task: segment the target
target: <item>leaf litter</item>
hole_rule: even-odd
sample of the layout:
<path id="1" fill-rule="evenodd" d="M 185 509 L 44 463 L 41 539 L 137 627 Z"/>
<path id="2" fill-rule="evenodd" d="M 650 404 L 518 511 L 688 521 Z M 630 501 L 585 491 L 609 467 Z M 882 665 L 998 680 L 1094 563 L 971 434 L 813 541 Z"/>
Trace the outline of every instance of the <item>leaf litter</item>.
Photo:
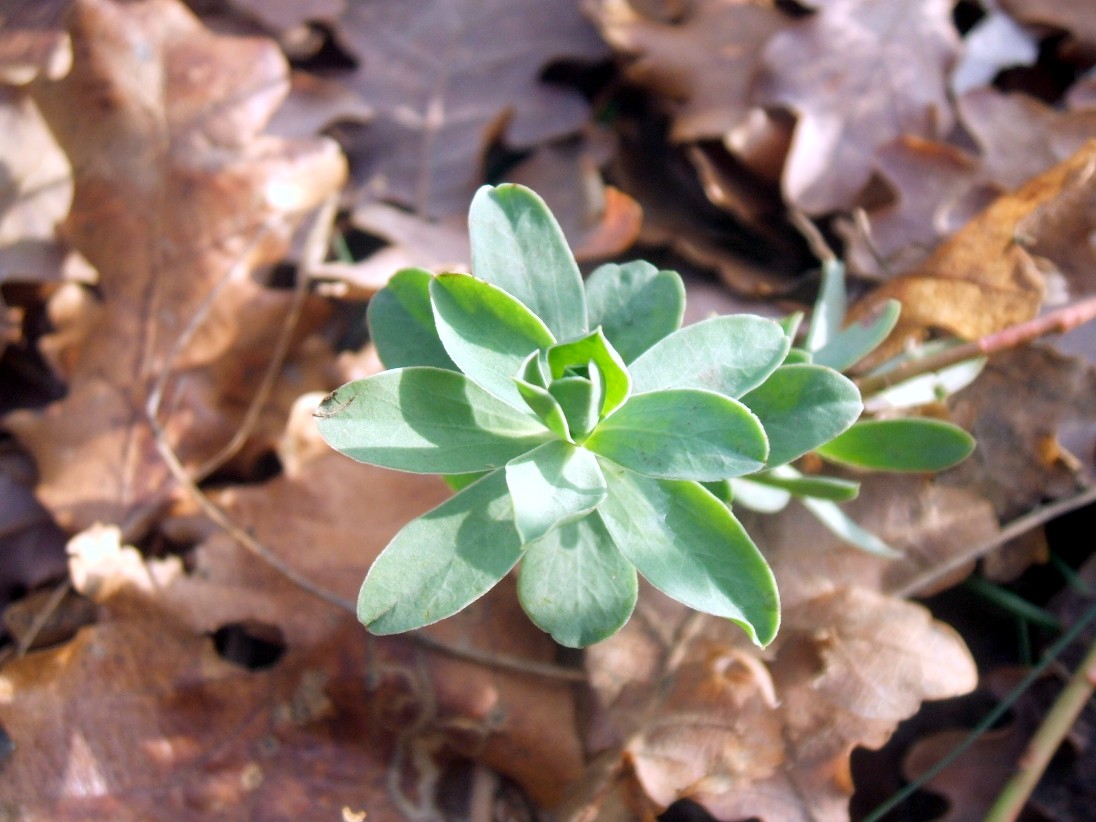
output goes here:
<path id="1" fill-rule="evenodd" d="M 705 289 L 714 274 L 745 297 L 803 294 L 800 241 L 781 214 L 794 207 L 838 231 L 868 297 L 855 312 L 897 296 L 904 316 L 892 350 L 942 332 L 974 339 L 1091 294 L 1093 125 L 1091 33 L 1082 3 L 1000 3 L 1000 10 L 1078 78 L 1050 93 L 1010 51 L 998 60 L 1013 87 L 989 77 L 956 95 L 949 83 L 973 33 L 956 27 L 950 3 L 902 3 L 874 10 L 860 0 L 805 4 L 676 2 L 494 3 L 473 11 L 455 0 L 385 13 L 381 4 L 205 4 L 222 16 L 204 21 L 171 0 L 73 0 L 0 28 L 3 115 L 0 280 L 12 320 L 0 372 L 12 397 L 30 396 L 23 361 L 66 386 L 52 403 L 5 402 L 4 434 L 35 460 L 29 484 L 5 461 L 0 476 L 29 488 L 68 542 L 70 582 L 95 609 L 76 633 L 0 666 L 0 727 L 14 746 L 0 775 L 4 807 L 23 819 L 263 818 L 485 819 L 502 808 L 522 819 L 551 808 L 560 819 L 651 818 L 686 796 L 718 819 L 849 819 L 853 749 L 879 747 L 925 702 L 969 692 L 978 683 L 974 662 L 960 635 L 905 596 L 944 590 L 962 579 L 1004 524 L 1051 500 L 1086 492 L 1092 481 L 1091 348 L 1067 356 L 1043 344 L 993 360 L 976 383 L 936 409 L 977 434 L 976 458 L 940 477 L 872 478 L 849 512 L 905 554 L 894 562 L 849 549 L 798 508 L 750 524 L 778 576 L 786 615 L 776 644 L 759 653 L 718 620 L 692 615 L 648 589 L 626 630 L 574 660 L 521 617 L 511 585 L 502 585 L 467 612 L 416 635 L 370 639 L 344 607 L 372 559 L 401 525 L 447 496 L 441 483 L 362 467 L 323 450 L 309 427 L 310 395 L 379 368 L 360 336 L 360 304 L 401 265 L 455 268 L 468 264 L 462 215 L 477 184 L 498 173 L 542 189 L 576 245 L 589 238 L 586 260 L 665 254 Z M 238 434 L 295 299 L 276 279 L 299 252 L 298 227 L 331 195 L 341 196 L 340 232 L 363 232 L 379 250 L 366 273 L 318 268 L 314 284 L 349 283 L 306 296 L 275 388 L 241 450 L 202 491 L 236 526 L 333 598 L 326 602 L 299 588 L 211 523 L 165 463 L 146 410 L 159 389 L 163 438 L 194 477 Z M 255 19 L 279 36 L 317 20 L 354 68 L 290 70 L 275 41 L 256 32 Z M 15 512 L 1 538 L 9 597 L 63 575 L 61 558 L 29 561 L 12 540 L 43 524 Z M 224 636 L 273 654 L 266 663 L 232 661 Z"/>

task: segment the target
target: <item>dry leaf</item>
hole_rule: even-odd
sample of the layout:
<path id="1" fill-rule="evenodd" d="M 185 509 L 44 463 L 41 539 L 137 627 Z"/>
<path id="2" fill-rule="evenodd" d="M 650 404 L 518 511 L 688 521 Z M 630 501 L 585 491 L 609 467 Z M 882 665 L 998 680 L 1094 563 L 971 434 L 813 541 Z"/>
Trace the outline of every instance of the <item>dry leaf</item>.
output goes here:
<path id="1" fill-rule="evenodd" d="M 629 0 L 591 0 L 586 6 L 608 43 L 630 58 L 624 76 L 664 99 L 674 115 L 670 139 L 679 142 L 725 137 L 746 126 L 755 105 L 752 94 L 759 55 L 770 37 L 788 24 L 789 18 L 777 10 L 771 0 L 702 0 L 688 4 L 681 16 L 669 22 L 639 12 Z"/>
<path id="2" fill-rule="evenodd" d="M 72 47 L 61 20 L 72 0 L 10 0 L 5 5 L 0 22 L 0 82 L 12 85 L 24 85 L 41 76 L 51 79 L 57 79 L 65 75 L 72 67 Z"/>
<path id="3" fill-rule="evenodd" d="M 50 281 L 59 279 L 64 250 L 56 241 L 56 226 L 67 214 L 72 197 L 72 181 L 69 163 L 54 140 L 25 89 L 0 87 L 0 283 L 9 280 Z"/>
<path id="4" fill-rule="evenodd" d="M 1035 345 L 1003 353 L 992 359 L 977 380 L 951 400 L 952 419 L 970 431 L 979 444 L 971 458 L 947 474 L 947 480 L 978 489 L 1004 520 L 1021 514 L 1042 501 L 1070 495 L 1080 486 L 1092 482 L 1094 445 L 1096 440 L 1096 366 L 1084 360 L 1061 356 L 1048 347 Z M 1058 438 L 1067 432 L 1075 455 L 1065 451 Z"/>
<path id="5" fill-rule="evenodd" d="M 935 329 L 966 339 L 974 339 L 1035 317 L 1042 303 L 1045 288 L 1044 279 L 1031 253 L 1042 242 L 1055 249 L 1039 256 L 1063 255 L 1050 263 L 1077 276 L 1091 275 L 1082 262 L 1094 259 L 1090 248 L 1077 248 L 1057 246 L 1056 234 L 1080 230 L 1091 218 L 1089 209 L 1077 210 L 1077 202 L 1088 203 L 1096 186 L 1096 140 L 1092 140 L 1067 160 L 997 200 L 943 244 L 914 271 L 886 283 L 850 311 L 851 322 L 887 299 L 896 298 L 903 303 L 902 315 L 888 342 L 873 355 L 872 363 L 893 355 L 911 338 L 922 339 Z"/>
<path id="6" fill-rule="evenodd" d="M 362 63 L 346 81 L 377 113 L 370 127 L 348 148 L 355 177 L 365 197 L 398 204 L 430 219 L 465 213 L 475 189 L 483 180 L 482 162 L 490 141 L 498 135 L 510 148 L 521 149 L 578 132 L 589 116 L 587 104 L 576 91 L 539 81 L 548 65 L 563 60 L 594 62 L 606 56 L 604 43 L 580 12 L 577 0 L 546 4 L 537 0 L 432 0 L 426 3 L 351 3 L 337 25 L 336 35 Z"/>
<path id="7" fill-rule="evenodd" d="M 33 97 L 77 171 L 73 204 L 63 235 L 99 272 L 96 298 L 71 321 L 84 337 L 59 327 L 52 354 L 70 383 L 67 397 L 42 411 L 12 414 L 6 422 L 36 458 L 42 477 L 37 493 L 65 528 L 75 529 L 95 521 L 120 522 L 161 502 L 172 485 L 144 415 L 149 393 L 166 368 L 174 374 L 164 401 L 169 437 L 189 465 L 203 461 L 225 445 L 237 429 L 286 314 L 291 295 L 262 288 L 250 277 L 249 268 L 280 259 L 295 218 L 340 186 L 345 166 L 333 143 L 321 140 L 292 142 L 259 134 L 288 87 L 285 63 L 269 40 L 214 35 L 176 1 L 156 0 L 138 5 L 120 5 L 108 0 L 79 0 L 72 9 L 71 34 L 77 52 L 74 72 L 62 81 L 36 83 Z M 301 372 L 295 393 L 318 387 L 315 372 Z M 191 339 L 175 350 L 200 312 L 205 312 Z M 305 322 L 323 317 L 324 306 L 312 305 Z"/>
<path id="8" fill-rule="evenodd" d="M 767 103 L 788 106 L 799 117 L 782 181 L 786 199 L 810 214 L 852 208 L 869 177 L 877 149 L 906 134 L 933 140 L 946 134 L 953 119 L 947 95 L 946 79 L 960 46 L 951 18 L 952 3 L 942 0 L 897 0 L 885 4 L 867 0 L 834 0 L 810 17 L 773 36 L 764 51 L 764 71 L 759 91 Z"/>
<path id="9" fill-rule="evenodd" d="M 1089 50 L 1096 49 L 1096 20 L 1088 0 L 1000 0 L 1000 7 L 1005 11 L 1024 24 L 1046 26 L 1065 31 Z"/>
<path id="10" fill-rule="evenodd" d="M 949 697 L 973 688 L 977 672 L 961 640 L 948 628 L 931 620 L 924 608 L 862 589 L 838 587 L 829 593 L 786 609 L 781 634 L 765 655 L 744 645 L 735 629 L 724 621 L 697 615 L 683 623 L 684 631 L 669 643 L 658 640 L 646 620 L 633 619 L 618 636 L 588 650 L 588 667 L 596 690 L 617 662 L 616 643 L 652 648 L 646 656 L 664 662 L 664 668 L 649 664 L 627 675 L 628 686 L 597 691 L 625 743 L 624 752 L 631 775 L 658 809 L 684 796 L 700 803 L 719 820 L 755 817 L 764 820 L 845 820 L 852 787 L 847 758 L 856 745 L 880 746 L 899 721 L 915 712 L 922 700 Z M 646 677 L 647 704 L 628 696 L 636 673 Z"/>
<path id="11" fill-rule="evenodd" d="M 880 279 L 887 279 L 910 270 L 927 258 L 941 241 L 952 234 L 988 205 L 1000 193 L 997 187 L 981 180 L 978 161 L 968 153 L 948 144 L 908 136 L 878 150 L 875 167 L 893 193 L 893 200 L 867 212 L 868 235 L 850 219 L 842 219 L 837 228 L 846 239 L 846 263 L 853 272 Z"/>
<path id="12" fill-rule="evenodd" d="M 988 87 L 968 92 L 957 101 L 960 117 L 980 145 L 983 153 L 983 166 L 985 175 L 1007 189 L 1016 187 L 1076 153 L 1096 132 L 1096 110 L 1061 112 L 1021 93 L 1003 94 Z"/>

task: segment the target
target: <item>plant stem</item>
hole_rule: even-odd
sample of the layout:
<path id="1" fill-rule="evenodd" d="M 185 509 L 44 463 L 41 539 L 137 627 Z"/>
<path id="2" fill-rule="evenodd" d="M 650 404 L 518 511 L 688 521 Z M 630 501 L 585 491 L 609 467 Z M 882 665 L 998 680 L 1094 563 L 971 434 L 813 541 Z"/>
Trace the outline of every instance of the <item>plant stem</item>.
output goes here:
<path id="1" fill-rule="evenodd" d="M 1057 749 L 1096 689 L 1096 642 L 1093 642 L 1084 660 L 1074 673 L 1066 687 L 1058 697 L 1018 762 L 1017 770 L 1000 794 L 985 818 L 985 822 L 1010 822 L 1018 817 Z"/>
<path id="2" fill-rule="evenodd" d="M 1096 295 L 1028 321 L 1011 326 L 978 339 L 950 348 L 935 355 L 907 362 L 884 373 L 862 377 L 855 380 L 863 395 L 870 395 L 916 376 L 937 371 L 970 359 L 991 355 L 1029 342 L 1052 333 L 1064 333 L 1096 318 Z"/>

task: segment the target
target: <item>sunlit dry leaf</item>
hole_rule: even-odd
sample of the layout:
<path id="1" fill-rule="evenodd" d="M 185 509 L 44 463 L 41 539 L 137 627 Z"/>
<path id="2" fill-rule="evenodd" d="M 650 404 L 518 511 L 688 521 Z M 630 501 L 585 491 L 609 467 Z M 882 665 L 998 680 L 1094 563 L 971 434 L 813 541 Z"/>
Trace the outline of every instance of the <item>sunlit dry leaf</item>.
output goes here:
<path id="1" fill-rule="evenodd" d="M 56 237 L 56 226 L 67 214 L 72 198 L 72 178 L 69 163 L 54 140 L 25 89 L 0 87 L 0 282 L 11 280 L 49 281 L 59 279 L 64 252 Z"/>
<path id="2" fill-rule="evenodd" d="M 982 147 L 984 172 L 989 178 L 1006 188 L 1014 188 L 1077 152 L 1096 132 L 1096 110 L 1061 112 L 1021 93 L 1003 94 L 991 88 L 983 88 L 966 93 L 957 102 L 961 119 Z"/>
<path id="3" fill-rule="evenodd" d="M 482 161 L 490 140 L 498 135 L 510 148 L 521 149 L 577 132 L 588 117 L 588 106 L 577 92 L 538 79 L 551 63 L 563 60 L 591 62 L 605 58 L 607 49 L 590 23 L 581 15 L 577 0 L 547 4 L 536 0 L 431 0 L 425 3 L 352 3 L 337 24 L 336 35 L 360 61 L 359 69 L 346 81 L 377 113 L 372 125 L 347 150 L 355 162 L 352 171 L 365 196 L 398 204 L 425 218 L 464 214 L 475 189 L 483 180 Z"/>
<path id="4" fill-rule="evenodd" d="M 1031 346 L 998 355 L 989 362 L 977 381 L 952 398 L 953 420 L 967 428 L 979 442 L 973 456 L 947 474 L 948 481 L 978 488 L 1004 520 L 1016 516 L 1045 500 L 1072 494 L 1079 482 L 1090 482 L 1093 474 L 1092 456 L 1096 439 L 1096 366 L 1083 360 L 1065 357 L 1044 346 Z M 1066 437 L 1074 456 L 1064 452 L 1058 437 Z"/>
<path id="5" fill-rule="evenodd" d="M 751 96 L 759 57 L 768 39 L 790 21 L 770 0 L 704 0 L 687 4 L 683 15 L 670 21 L 646 16 L 627 0 L 593 0 L 586 5 L 608 43 L 631 58 L 625 76 L 662 98 L 674 116 L 671 139 L 677 142 L 721 137 L 743 126 L 755 104 Z"/>
<path id="6" fill-rule="evenodd" d="M 1096 186 L 1096 140 L 1090 141 L 1069 159 L 998 199 L 944 243 L 914 271 L 886 283 L 850 311 L 850 322 L 891 297 L 903 302 L 902 317 L 888 341 L 875 355 L 876 361 L 895 354 L 910 337 L 922 338 L 935 328 L 965 339 L 973 339 L 1035 317 L 1043 300 L 1045 281 L 1031 253 L 1041 241 L 1054 247 L 1056 233 L 1067 227 L 1073 232 L 1090 219 L 1088 208 L 1079 213 L 1073 203 L 1089 201 Z M 1089 275 L 1077 260 L 1092 260 L 1092 249 L 1067 247 L 1068 259 L 1053 260 L 1050 249 L 1039 256 L 1050 258 L 1052 264 Z"/>
<path id="7" fill-rule="evenodd" d="M 960 47 L 948 0 L 903 0 L 881 4 L 869 0 L 834 0 L 812 16 L 775 35 L 765 49 L 760 92 L 768 103 L 787 106 L 799 116 L 782 183 L 786 198 L 809 214 L 851 208 L 870 175 L 876 149 L 905 134 L 930 139 L 944 137 L 953 121 L 945 80 Z"/>
<path id="8" fill-rule="evenodd" d="M 41 76 L 51 79 L 58 79 L 68 72 L 72 65 L 72 46 L 64 29 L 63 18 L 71 0 L 9 0 L 0 14 L 0 82 L 12 85 L 23 85 Z"/>
<path id="9" fill-rule="evenodd" d="M 727 623 L 704 616 L 687 619 L 672 651 L 663 651 L 666 668 L 639 673 L 649 675 L 647 704 L 611 712 L 614 722 L 629 729 L 624 754 L 641 789 L 660 808 L 682 797 L 692 798 L 719 819 L 759 818 L 765 820 L 845 820 L 852 787 L 847 758 L 855 746 L 879 747 L 899 721 L 916 711 L 922 700 L 956 695 L 974 687 L 977 672 L 961 640 L 949 628 L 933 621 L 922 607 L 857 588 L 839 588 L 787 608 L 780 636 L 763 656 L 739 643 Z M 602 667 L 611 661 L 616 637 L 588 650 L 588 666 L 596 689 Z M 629 624 L 618 636 L 624 642 L 644 644 L 642 626 Z M 624 693 L 618 689 L 598 695 L 609 698 Z M 645 643 L 657 647 L 660 643 L 649 633 Z"/>
<path id="10" fill-rule="evenodd" d="M 384 740 L 371 735 L 367 693 L 361 673 L 365 664 L 362 644 L 353 640 L 359 628 L 350 616 L 329 630 L 327 643 L 309 648 L 288 647 L 282 660 L 264 670 L 249 670 L 218 657 L 210 636 L 196 633 L 150 599 L 126 589 L 106 601 L 107 610 L 99 624 L 85 628 L 64 645 L 8 663 L 0 674 L 0 721 L 16 746 L 0 776 L 0 789 L 8 809 L 19 818 L 60 822 L 107 818 L 121 822 L 191 818 L 272 819 L 338 818 L 342 807 L 367 808 L 379 818 L 399 818 L 399 811 L 388 795 Z M 109 611 L 111 602 L 126 597 L 139 599 L 119 611 L 141 617 L 114 619 Z"/>
<path id="11" fill-rule="evenodd" d="M 74 71 L 62 81 L 35 83 L 33 97 L 76 170 L 74 202 L 63 228 L 65 238 L 100 272 L 97 291 L 86 311 L 72 320 L 87 336 L 73 340 L 62 326 L 52 352 L 69 381 L 69 395 L 42 411 L 13 414 L 6 422 L 36 458 L 42 477 L 37 493 L 65 527 L 75 529 L 97 520 L 118 522 L 163 500 L 172 485 L 144 415 L 148 394 L 166 368 L 177 375 L 165 397 L 169 436 L 191 466 L 209 457 L 231 439 L 256 388 L 288 308 L 290 295 L 262 288 L 250 275 L 250 268 L 280 259 L 295 219 L 340 186 L 345 163 L 331 141 L 288 141 L 260 134 L 287 89 L 287 69 L 273 42 L 212 34 L 175 0 L 122 5 L 106 0 L 77 0 L 70 17 L 76 60 Z M 300 371 L 296 393 L 319 387 L 315 373 Z M 179 351 L 174 348 L 200 310 L 208 313 Z M 305 327 L 325 314 L 324 306 L 313 304 L 306 312 Z M 221 289 L 206 309 L 213 288 Z"/>
<path id="12" fill-rule="evenodd" d="M 909 137 L 905 137 L 877 151 L 876 169 L 893 191 L 893 200 L 867 212 L 868 235 L 851 219 L 842 219 L 838 228 L 847 241 L 846 262 L 851 271 L 884 280 L 910 270 L 925 259 L 943 239 L 951 235 L 992 201 L 1000 190 L 980 180 L 979 165 L 973 156 L 949 144 Z"/>

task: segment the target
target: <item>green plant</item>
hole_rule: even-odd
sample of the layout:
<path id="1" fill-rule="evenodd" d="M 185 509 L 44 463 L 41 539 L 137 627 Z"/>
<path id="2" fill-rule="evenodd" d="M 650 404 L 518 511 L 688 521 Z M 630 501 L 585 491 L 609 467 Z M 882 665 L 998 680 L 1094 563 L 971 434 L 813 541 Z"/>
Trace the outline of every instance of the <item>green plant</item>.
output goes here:
<path id="1" fill-rule="evenodd" d="M 792 349 L 798 319 L 779 323 L 753 315 L 721 316 L 681 328 L 685 291 L 679 276 L 641 261 L 601 266 L 584 281 L 552 213 L 535 193 L 519 185 L 481 188 L 472 202 L 469 221 L 474 276 L 409 269 L 398 272 L 368 306 L 370 331 L 387 371 L 343 386 L 326 398 L 316 413 L 320 432 L 332 447 L 357 460 L 403 471 L 444 474 L 457 494 L 403 528 L 375 561 L 359 593 L 358 617 L 375 634 L 412 630 L 454 614 L 485 593 L 520 563 L 517 594 L 530 619 L 562 644 L 579 647 L 604 639 L 627 622 L 637 599 L 637 571 L 659 590 L 695 609 L 734 620 L 759 645 L 770 643 L 779 628 L 779 598 L 771 569 L 730 508 L 735 491 L 762 489 L 827 505 L 856 496 L 857 484 L 844 479 L 800 475 L 787 464 L 830 443 L 832 457 L 849 463 L 882 451 L 868 430 L 841 443 L 863 411 L 856 384 L 822 361 L 839 352 L 844 360 L 882 340 L 886 318 L 869 329 L 837 331 L 814 318 L 807 348 Z M 948 462 L 969 454 L 970 437 L 951 425 L 930 435 L 960 444 Z"/>

